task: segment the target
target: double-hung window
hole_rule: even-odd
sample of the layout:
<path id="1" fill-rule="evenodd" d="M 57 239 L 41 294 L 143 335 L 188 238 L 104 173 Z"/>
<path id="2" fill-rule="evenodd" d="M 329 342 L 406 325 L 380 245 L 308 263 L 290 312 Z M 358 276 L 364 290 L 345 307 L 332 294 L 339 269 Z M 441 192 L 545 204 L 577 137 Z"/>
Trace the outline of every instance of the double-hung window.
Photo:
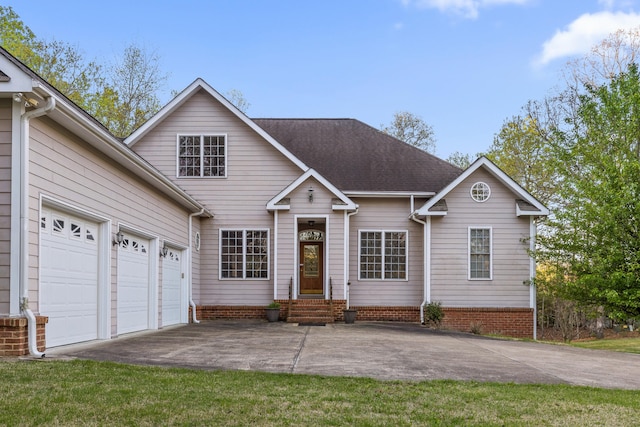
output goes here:
<path id="1" fill-rule="evenodd" d="M 407 231 L 360 231 L 359 252 L 360 253 L 359 274 L 360 279 L 401 280 L 407 280 Z"/>
<path id="2" fill-rule="evenodd" d="M 469 275 L 468 273 L 469 280 L 492 280 L 492 229 L 489 227 L 470 227 L 469 230 Z"/>
<path id="3" fill-rule="evenodd" d="M 239 230 L 221 230 L 220 235 L 220 279 L 269 279 L 269 234 L 268 230 L 253 230 L 241 229 Z"/>
<path id="4" fill-rule="evenodd" d="M 178 163 L 177 177 L 226 177 L 226 135 L 178 135 Z"/>

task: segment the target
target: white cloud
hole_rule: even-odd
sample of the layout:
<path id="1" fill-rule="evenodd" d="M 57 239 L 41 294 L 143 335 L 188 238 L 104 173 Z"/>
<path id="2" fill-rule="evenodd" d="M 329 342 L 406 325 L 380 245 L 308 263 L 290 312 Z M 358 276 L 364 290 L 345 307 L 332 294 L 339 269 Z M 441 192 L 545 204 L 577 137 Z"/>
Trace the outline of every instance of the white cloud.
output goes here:
<path id="1" fill-rule="evenodd" d="M 517 5 L 524 5 L 532 0 L 401 0 L 402 4 L 406 6 L 413 6 L 419 8 L 430 8 L 439 10 L 441 12 L 452 12 L 460 15 L 466 18 L 473 19 L 477 18 L 481 8 L 514 4 Z"/>
<path id="2" fill-rule="evenodd" d="M 556 59 L 587 53 L 595 45 L 612 33 L 620 29 L 630 29 L 640 26 L 640 14 L 604 11 L 592 14 L 584 14 L 568 25 L 566 29 L 557 31 L 553 37 L 543 43 L 542 52 L 535 61 L 536 65 L 545 65 Z"/>

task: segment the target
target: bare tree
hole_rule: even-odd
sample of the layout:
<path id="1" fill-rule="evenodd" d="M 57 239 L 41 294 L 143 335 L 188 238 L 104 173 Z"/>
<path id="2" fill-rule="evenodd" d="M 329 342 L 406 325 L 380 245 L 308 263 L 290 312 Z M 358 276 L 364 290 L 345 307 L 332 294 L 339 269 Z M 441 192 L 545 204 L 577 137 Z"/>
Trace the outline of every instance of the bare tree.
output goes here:
<path id="1" fill-rule="evenodd" d="M 124 51 L 123 55 L 112 68 L 106 85 L 106 94 L 96 104 L 95 115 L 117 136 L 123 137 L 128 135 L 145 122 L 160 109 L 161 104 L 157 94 L 166 81 L 168 76 L 160 71 L 158 54 L 135 45 L 130 45 Z"/>
<path id="2" fill-rule="evenodd" d="M 564 73 L 566 81 L 571 87 L 580 86 L 598 86 L 627 70 L 630 64 L 636 63 L 640 53 L 640 26 L 629 30 L 621 29 L 611 34 L 600 43 L 592 47 L 589 53 L 582 57 L 568 63 Z"/>
<path id="3" fill-rule="evenodd" d="M 225 93 L 225 97 L 237 108 L 242 112 L 246 114 L 248 109 L 251 105 L 244 96 L 244 94 L 239 90 L 235 89 L 231 89 Z"/>
<path id="4" fill-rule="evenodd" d="M 404 111 L 395 113 L 392 121 L 389 126 L 381 125 L 381 131 L 418 148 L 430 153 L 435 153 L 436 141 L 434 132 L 432 127 L 426 123 L 423 119 L 409 112 Z"/>

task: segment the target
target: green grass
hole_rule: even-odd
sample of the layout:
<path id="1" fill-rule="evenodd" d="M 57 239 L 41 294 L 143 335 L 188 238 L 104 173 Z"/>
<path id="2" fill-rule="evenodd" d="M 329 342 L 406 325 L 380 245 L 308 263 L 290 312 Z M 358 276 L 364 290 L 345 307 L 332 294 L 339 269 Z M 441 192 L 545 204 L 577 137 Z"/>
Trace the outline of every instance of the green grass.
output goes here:
<path id="1" fill-rule="evenodd" d="M 583 348 L 597 349 L 613 351 L 624 352 L 640 354 L 640 338 L 618 338 L 616 339 L 607 339 L 572 342 L 570 345 Z"/>
<path id="2" fill-rule="evenodd" d="M 523 385 L 444 381 L 412 382 L 392 381 L 386 382 L 369 379 L 226 371 L 205 371 L 134 366 L 105 362 L 83 361 L 28 361 L 0 360 L 0 425 L 125 425 L 308 426 L 326 426 L 506 425 L 637 425 L 640 408 L 640 392 L 551 385 Z"/>

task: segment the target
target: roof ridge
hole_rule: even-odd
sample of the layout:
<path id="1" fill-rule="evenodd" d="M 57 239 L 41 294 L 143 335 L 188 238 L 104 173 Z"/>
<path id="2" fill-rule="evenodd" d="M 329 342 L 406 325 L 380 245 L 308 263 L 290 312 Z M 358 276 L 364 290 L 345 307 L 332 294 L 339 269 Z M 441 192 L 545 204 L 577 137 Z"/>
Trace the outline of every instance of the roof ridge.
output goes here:
<path id="1" fill-rule="evenodd" d="M 350 121 L 361 121 L 354 118 L 316 118 L 312 117 L 308 118 L 301 117 L 297 118 L 279 117 L 250 117 L 251 120 L 276 120 L 301 121 L 305 120 L 312 121 L 335 121 L 339 120 Z"/>

